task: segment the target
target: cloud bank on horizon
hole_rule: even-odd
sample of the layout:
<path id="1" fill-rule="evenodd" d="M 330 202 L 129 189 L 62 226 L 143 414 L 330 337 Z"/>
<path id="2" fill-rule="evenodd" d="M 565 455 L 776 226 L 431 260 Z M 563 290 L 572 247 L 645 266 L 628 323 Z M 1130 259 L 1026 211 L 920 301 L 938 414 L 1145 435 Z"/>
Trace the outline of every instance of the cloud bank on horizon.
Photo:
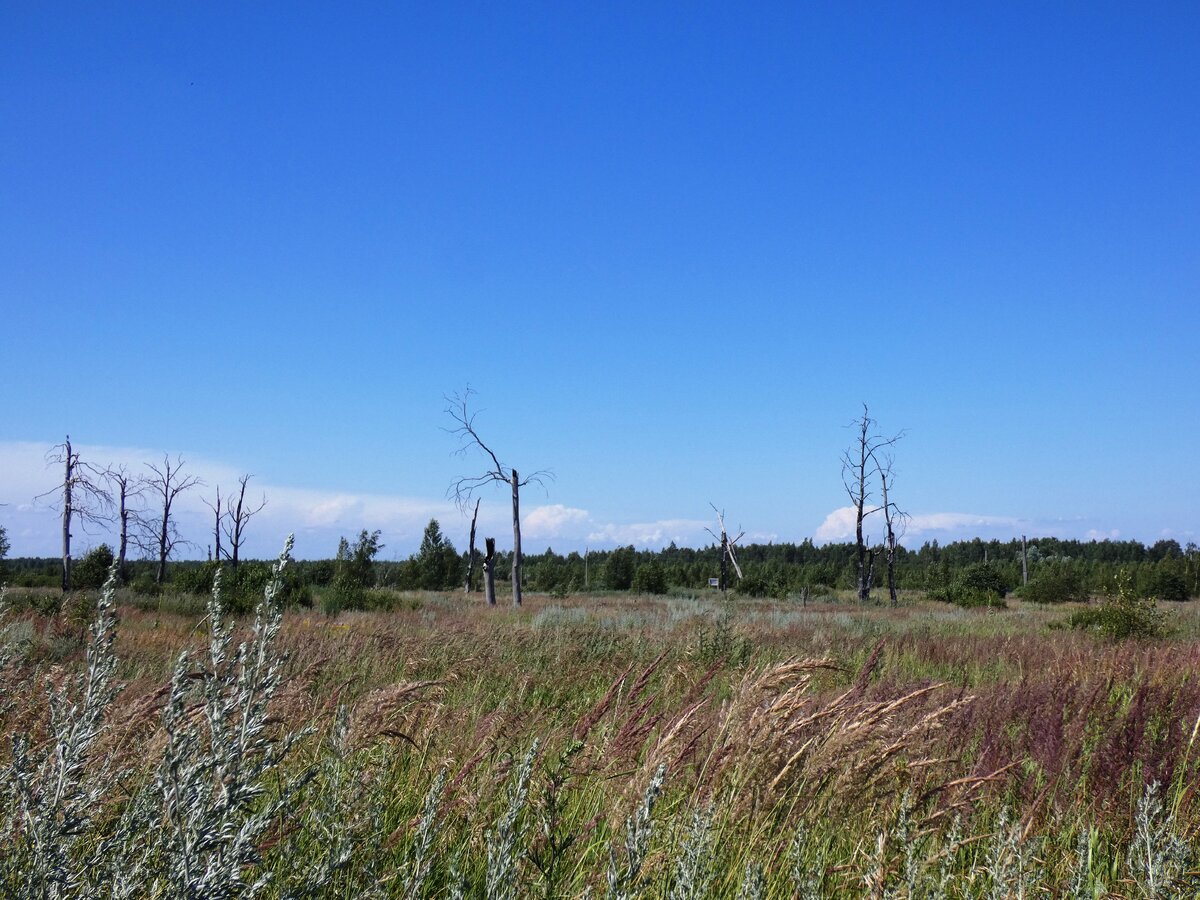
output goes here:
<path id="1" fill-rule="evenodd" d="M 296 555 L 302 558 L 329 558 L 342 535 L 351 536 L 363 529 L 382 531 L 386 558 L 401 558 L 416 551 L 428 520 L 437 518 L 448 537 L 461 549 L 467 544 L 468 519 L 449 499 L 408 496 L 396 493 L 365 493 L 278 484 L 261 475 L 250 480 L 248 496 L 256 501 L 265 496 L 268 505 L 249 527 L 245 555 L 263 558 L 274 557 L 286 533 L 296 534 Z M 632 545 L 648 550 L 670 545 L 699 547 L 711 544 L 714 521 L 676 516 L 635 522 L 604 521 L 585 508 L 549 502 L 523 511 L 522 534 L 527 551 L 539 553 L 543 545 L 564 552 Z M 7 529 L 13 556 L 54 556 L 60 551 L 61 527 L 55 495 L 34 498 L 53 488 L 59 473 L 47 460 L 47 446 L 31 442 L 0 442 L 0 508 L 0 523 Z M 974 537 L 1007 539 L 1023 533 L 1100 540 L 1121 538 L 1121 531 L 1080 520 L 1048 522 L 1002 516 L 955 512 L 914 513 L 903 536 L 909 544 L 935 539 L 943 542 Z M 186 473 L 200 477 L 203 485 L 179 497 L 177 519 L 181 534 L 191 543 L 180 555 L 185 558 L 205 557 L 212 538 L 212 513 L 204 504 L 216 484 L 229 488 L 243 472 L 230 464 L 182 452 Z M 123 464 L 132 471 L 144 471 L 144 462 L 161 460 L 164 454 L 137 448 L 78 445 L 83 458 L 102 466 Z M 828 513 L 810 534 L 815 543 L 852 541 L 855 533 L 855 508 L 841 507 Z M 511 546 L 511 511 L 504 497 L 496 497 L 480 507 L 479 533 L 498 536 L 500 547 Z M 744 543 L 800 541 L 809 535 L 748 530 Z M 77 555 L 113 536 L 102 529 L 89 533 L 79 528 L 76 535 Z M 880 524 L 871 519 L 868 532 Z"/>

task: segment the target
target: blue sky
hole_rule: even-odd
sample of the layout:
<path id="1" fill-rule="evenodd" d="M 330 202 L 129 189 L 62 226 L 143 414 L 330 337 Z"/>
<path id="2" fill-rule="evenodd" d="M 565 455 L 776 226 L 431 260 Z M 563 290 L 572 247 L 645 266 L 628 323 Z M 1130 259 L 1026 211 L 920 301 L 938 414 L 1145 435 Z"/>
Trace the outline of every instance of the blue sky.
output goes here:
<path id="1" fill-rule="evenodd" d="M 711 500 L 759 540 L 837 539 L 845 500 L 837 462 L 864 401 L 886 432 L 907 431 L 897 450 L 896 499 L 916 517 L 908 541 L 1035 534 L 1196 539 L 1200 490 L 1187 462 L 1198 442 L 1200 216 L 1200 15 L 1192 5 L 896 5 L 430 4 L 9 6 L 0 11 L 0 305 L 5 414 L 0 423 L 0 515 L 17 555 L 55 553 L 54 513 L 31 498 L 55 482 L 41 455 L 67 432 L 97 462 L 141 462 L 179 453 L 211 487 L 250 471 L 270 501 L 251 548 L 266 555 L 294 528 L 301 556 L 331 555 L 339 535 L 380 527 L 389 557 L 413 551 L 431 514 L 461 546 L 466 526 L 444 497 L 447 484 L 479 463 L 454 457 L 443 395 L 472 386 L 482 433 L 518 469 L 552 468 L 556 480 L 526 497 L 528 549 L 705 542 Z M 486 527 L 507 546 L 504 493 L 484 493 Z M 204 548 L 198 492 L 183 513 L 184 534 Z"/>

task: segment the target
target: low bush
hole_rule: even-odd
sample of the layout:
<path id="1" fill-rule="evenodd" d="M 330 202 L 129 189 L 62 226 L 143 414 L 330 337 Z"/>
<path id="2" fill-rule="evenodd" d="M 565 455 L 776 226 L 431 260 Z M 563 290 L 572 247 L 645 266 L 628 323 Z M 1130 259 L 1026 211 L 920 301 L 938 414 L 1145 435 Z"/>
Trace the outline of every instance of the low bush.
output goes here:
<path id="1" fill-rule="evenodd" d="M 649 562 L 638 565 L 632 581 L 631 589 L 634 593 L 659 595 L 667 593 L 667 581 L 662 569 L 656 562 Z"/>
<path id="2" fill-rule="evenodd" d="M 1018 593 L 1021 598 L 1028 601 L 1048 604 L 1081 601 L 1088 600 L 1088 594 L 1081 575 L 1073 569 L 1066 567 L 1055 567 L 1038 573 L 1034 579 L 1019 589 Z"/>
<path id="3" fill-rule="evenodd" d="M 972 592 L 986 592 L 994 594 L 998 599 L 1006 596 L 1009 586 L 1006 580 L 999 570 L 987 563 L 979 563 L 966 567 L 955 580 L 955 584 L 962 589 Z"/>
<path id="4" fill-rule="evenodd" d="M 964 608 L 1008 608 L 1005 600 L 993 591 L 975 587 L 965 586 L 956 582 L 947 587 L 934 589 L 927 592 L 927 598 L 935 601 L 949 603 Z"/>
<path id="5" fill-rule="evenodd" d="M 1160 637 L 1166 634 L 1166 616 L 1158 607 L 1154 598 L 1140 597 L 1134 588 L 1131 575 L 1125 570 L 1118 575 L 1115 593 L 1100 604 L 1076 611 L 1068 618 L 1068 624 L 1073 628 L 1093 632 L 1110 639 L 1144 638 L 1149 639 Z"/>

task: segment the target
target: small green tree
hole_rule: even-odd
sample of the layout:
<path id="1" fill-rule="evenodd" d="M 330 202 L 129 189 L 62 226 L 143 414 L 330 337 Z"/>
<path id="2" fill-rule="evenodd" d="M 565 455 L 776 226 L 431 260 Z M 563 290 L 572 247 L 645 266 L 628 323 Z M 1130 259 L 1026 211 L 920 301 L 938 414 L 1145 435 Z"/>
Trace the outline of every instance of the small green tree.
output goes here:
<path id="1" fill-rule="evenodd" d="M 453 545 L 441 532 L 439 522 L 435 518 L 430 520 L 424 532 L 419 551 L 414 561 L 420 586 L 427 590 L 441 590 L 457 586 L 459 581 L 461 560 Z"/>
<path id="2" fill-rule="evenodd" d="M 363 605 L 367 588 L 374 584 L 373 559 L 385 546 L 380 542 L 380 531 L 368 532 L 364 528 L 353 546 L 344 536 L 340 540 L 335 562 L 335 574 L 329 590 L 323 601 L 323 608 L 328 615 L 335 615 L 343 609 L 357 608 Z"/>
<path id="3" fill-rule="evenodd" d="M 98 589 L 103 586 L 107 578 L 114 559 L 113 550 L 106 544 L 102 543 L 87 553 L 73 568 L 71 574 L 71 585 L 73 589 Z"/>
<path id="4" fill-rule="evenodd" d="M 665 594 L 667 590 L 667 583 L 665 575 L 661 567 L 654 561 L 649 561 L 638 566 L 632 579 L 631 588 L 635 593 L 644 594 Z"/>
<path id="5" fill-rule="evenodd" d="M 1022 599 L 1039 603 L 1058 603 L 1088 600 L 1088 593 L 1080 572 L 1068 563 L 1059 563 L 1046 566 L 1027 584 L 1018 589 Z"/>
<path id="6" fill-rule="evenodd" d="M 1151 573 L 1144 586 L 1142 592 L 1144 596 L 1156 598 L 1161 601 L 1184 602 L 1190 599 L 1188 584 L 1182 575 L 1175 571 L 1156 567 Z"/>
<path id="7" fill-rule="evenodd" d="M 632 545 L 618 548 L 611 552 L 605 564 L 604 573 L 604 580 L 607 587 L 613 590 L 627 590 L 631 587 L 635 571 L 635 551 Z"/>

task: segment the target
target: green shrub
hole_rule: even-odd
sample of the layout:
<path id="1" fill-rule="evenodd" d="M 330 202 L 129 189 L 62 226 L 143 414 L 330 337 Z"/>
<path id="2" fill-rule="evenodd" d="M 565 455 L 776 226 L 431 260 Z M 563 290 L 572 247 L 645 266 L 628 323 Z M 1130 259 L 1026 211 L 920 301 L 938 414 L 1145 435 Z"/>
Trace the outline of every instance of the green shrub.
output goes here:
<path id="1" fill-rule="evenodd" d="M 751 597 L 767 597 L 773 594 L 771 583 L 766 578 L 759 575 L 748 575 L 736 582 L 735 587 L 737 593 Z"/>
<path id="2" fill-rule="evenodd" d="M 966 567 L 953 582 L 943 587 L 936 587 L 928 591 L 926 596 L 930 599 L 953 604 L 965 608 L 1006 608 L 1004 597 L 1007 592 L 1007 585 L 1002 575 L 988 563 L 979 563 Z"/>
<path id="3" fill-rule="evenodd" d="M 666 578 L 660 566 L 654 562 L 647 562 L 638 566 L 632 579 L 631 588 L 634 593 L 643 594 L 665 594 L 667 590 Z"/>
<path id="4" fill-rule="evenodd" d="M 1088 600 L 1088 594 L 1081 575 L 1073 569 L 1065 566 L 1057 566 L 1038 573 L 1036 577 L 1017 591 L 1021 598 L 1032 602 L 1048 604 Z"/>
<path id="5" fill-rule="evenodd" d="M 995 594 L 998 598 L 1002 598 L 1007 594 L 1009 586 L 1000 571 L 987 563 L 978 563 L 966 567 L 954 581 L 958 586 L 969 591 L 985 591 Z"/>
<path id="6" fill-rule="evenodd" d="M 76 589 L 99 589 L 104 585 L 114 558 L 113 550 L 106 544 L 102 543 L 88 553 L 71 568 L 71 586 Z"/>
<path id="7" fill-rule="evenodd" d="M 1008 608 L 1005 600 L 992 591 L 964 586 L 956 583 L 944 588 L 936 589 L 927 592 L 927 598 L 941 602 L 949 603 L 964 608 Z"/>
<path id="8" fill-rule="evenodd" d="M 1068 618 L 1068 624 L 1073 628 L 1092 632 L 1117 641 L 1128 638 L 1157 638 L 1166 634 L 1166 617 L 1153 598 L 1139 596 L 1133 586 L 1132 576 L 1127 570 L 1123 570 L 1117 575 L 1116 592 L 1101 604 L 1076 611 Z"/>

